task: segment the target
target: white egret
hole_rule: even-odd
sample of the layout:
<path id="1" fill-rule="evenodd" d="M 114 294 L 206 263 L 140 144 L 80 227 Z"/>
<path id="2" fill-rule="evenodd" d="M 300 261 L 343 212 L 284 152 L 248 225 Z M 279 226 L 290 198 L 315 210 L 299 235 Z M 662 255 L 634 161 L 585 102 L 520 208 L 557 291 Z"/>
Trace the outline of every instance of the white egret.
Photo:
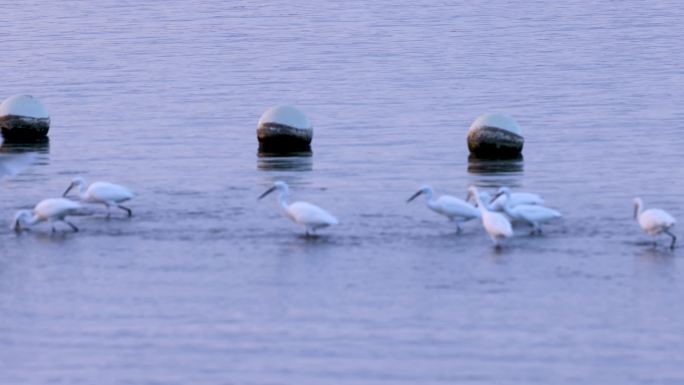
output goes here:
<path id="1" fill-rule="evenodd" d="M 52 231 L 55 232 L 55 222 L 63 222 L 70 226 L 75 233 L 79 230 L 76 226 L 65 219 L 66 216 L 76 214 L 82 207 L 79 203 L 63 198 L 53 198 L 43 200 L 36 205 L 33 210 L 21 210 L 16 213 L 15 218 L 12 225 L 12 229 L 18 232 L 29 228 L 37 223 L 46 221 L 50 223 L 52 227 Z"/>
<path id="2" fill-rule="evenodd" d="M 460 224 L 469 220 L 480 217 L 480 213 L 478 209 L 464 200 L 448 195 L 443 195 L 436 199 L 434 197 L 434 190 L 429 186 L 425 185 L 407 200 L 407 204 L 422 194 L 426 195 L 426 204 L 428 208 L 439 214 L 447 217 L 449 221 L 456 222 L 457 232 L 461 232 Z"/>
<path id="3" fill-rule="evenodd" d="M 476 187 L 471 185 L 468 190 L 468 194 L 467 201 L 471 196 L 475 199 L 481 215 L 483 226 L 497 248 L 500 247 L 500 241 L 513 236 L 513 232 L 512 227 L 508 219 L 503 214 L 489 210 L 485 204 L 482 201 Z"/>
<path id="4" fill-rule="evenodd" d="M 643 231 L 652 236 L 655 245 L 655 236 L 664 233 L 670 236 L 672 240 L 670 248 L 674 248 L 676 240 L 676 236 L 669 231 L 674 226 L 676 222 L 672 216 L 664 210 L 655 208 L 643 210 L 643 201 L 638 197 L 634 199 L 634 215 Z"/>
<path id="5" fill-rule="evenodd" d="M 17 174 L 30 165 L 35 161 L 36 157 L 35 153 L 24 153 L 22 154 L 16 154 L 0 155 L 0 180 L 4 178 L 13 176 Z"/>
<path id="6" fill-rule="evenodd" d="M 310 203 L 300 201 L 288 204 L 289 187 L 284 181 L 275 181 L 272 187 L 259 196 L 259 200 L 270 194 L 272 191 L 278 191 L 278 201 L 286 216 L 294 222 L 305 227 L 306 235 L 315 235 L 315 230 L 338 224 L 338 220 L 324 209 Z"/>
<path id="7" fill-rule="evenodd" d="M 91 203 L 104 204 L 107 208 L 109 217 L 110 206 L 115 206 L 127 212 L 128 216 L 132 216 L 132 210 L 120 204 L 131 199 L 136 195 L 127 188 L 123 186 L 107 182 L 100 181 L 91 183 L 87 188 L 84 178 L 76 177 L 72 181 L 68 188 L 63 192 L 63 197 L 66 197 L 72 188 L 77 187 L 79 196 L 84 202 Z"/>
<path id="8" fill-rule="evenodd" d="M 513 207 L 521 204 L 536 205 L 544 205 L 544 199 L 537 194 L 525 192 L 510 192 L 510 198 L 500 196 L 497 198 L 493 199 L 489 193 L 484 191 L 479 194 L 482 201 L 487 204 L 490 210 L 502 212 L 504 209 L 504 201 L 508 200 Z"/>
<path id="9" fill-rule="evenodd" d="M 504 211 L 512 220 L 522 221 L 527 223 L 533 227 L 532 233 L 542 233 L 541 224 L 561 217 L 561 213 L 553 209 L 537 204 L 522 204 L 512 205 L 512 193 L 508 187 L 501 187 L 491 200 L 498 201 L 503 198 L 502 202 Z"/>

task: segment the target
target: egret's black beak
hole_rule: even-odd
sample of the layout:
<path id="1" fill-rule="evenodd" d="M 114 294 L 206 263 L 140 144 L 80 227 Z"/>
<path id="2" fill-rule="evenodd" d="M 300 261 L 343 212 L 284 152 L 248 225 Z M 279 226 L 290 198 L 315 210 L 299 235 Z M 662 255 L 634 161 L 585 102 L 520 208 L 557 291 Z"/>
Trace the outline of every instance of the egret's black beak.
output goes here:
<path id="1" fill-rule="evenodd" d="M 277 187 L 273 186 L 258 197 L 258 200 L 260 200 L 275 190 L 276 188 Z"/>
<path id="2" fill-rule="evenodd" d="M 72 184 L 69 185 L 69 186 L 64 192 L 62 196 L 62 197 L 66 197 L 69 192 L 74 186 L 73 182 Z"/>
<path id="3" fill-rule="evenodd" d="M 419 190 L 408 199 L 407 202 L 408 203 L 415 199 L 416 198 L 420 195 L 422 194 L 422 190 Z"/>
<path id="4" fill-rule="evenodd" d="M 491 204 L 499 198 L 501 196 L 505 194 L 500 192 L 496 194 L 491 198 L 491 199 L 489 203 L 490 204 Z"/>
<path id="5" fill-rule="evenodd" d="M 466 203 L 467 201 L 468 203 L 473 195 L 472 192 L 468 192 L 468 193 L 465 199 Z"/>

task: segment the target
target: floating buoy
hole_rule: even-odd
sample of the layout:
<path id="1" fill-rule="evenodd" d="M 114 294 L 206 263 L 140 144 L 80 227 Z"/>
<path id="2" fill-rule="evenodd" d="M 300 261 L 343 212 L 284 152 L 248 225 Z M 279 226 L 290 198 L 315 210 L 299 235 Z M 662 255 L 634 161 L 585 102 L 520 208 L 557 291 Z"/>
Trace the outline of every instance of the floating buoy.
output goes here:
<path id="1" fill-rule="evenodd" d="M 510 117 L 500 114 L 486 114 L 480 116 L 473 122 L 468 130 L 467 139 L 468 148 L 472 154 L 479 158 L 494 159 L 503 159 L 519 157 L 523 148 L 524 140 L 521 129 L 515 121 Z"/>
<path id="2" fill-rule="evenodd" d="M 310 145 L 313 135 L 313 128 L 308 118 L 303 112 L 296 108 L 291 106 L 277 106 L 269 109 L 262 115 L 258 122 L 257 135 L 259 143 L 259 150 L 266 152 L 289 152 L 310 151 Z"/>
<path id="3" fill-rule="evenodd" d="M 47 110 L 39 100 L 29 95 L 15 95 L 4 100 L 0 105 L 0 127 L 3 137 L 8 140 L 33 140 L 46 137 L 49 129 L 50 119 Z"/>

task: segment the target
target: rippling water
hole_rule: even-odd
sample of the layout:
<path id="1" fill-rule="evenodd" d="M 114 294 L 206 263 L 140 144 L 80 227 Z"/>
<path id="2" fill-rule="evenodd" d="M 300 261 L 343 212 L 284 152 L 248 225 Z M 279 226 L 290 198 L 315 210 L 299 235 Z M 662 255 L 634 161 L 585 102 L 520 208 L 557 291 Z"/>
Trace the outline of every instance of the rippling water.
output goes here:
<path id="1" fill-rule="evenodd" d="M 18 177 L 1 183 L 0 233 L 0 382 L 10 384 L 301 384 L 378 383 L 567 384 L 590 383 L 678 384 L 684 382 L 684 281 L 681 249 L 652 248 L 631 217 L 634 195 L 683 219 L 684 172 L 682 168 L 684 93 L 682 9 L 677 1 L 584 2 L 488 2 L 471 6 L 431 2 L 392 3 L 384 1 L 302 2 L 250 2 L 25 2 L 3 6 L 0 97 L 26 92 L 42 99 L 53 117 L 49 141 L 27 148 L 3 143 L 0 152 L 38 151 L 39 163 Z M 564 212 L 564 220 L 547 226 L 543 237 L 528 237 L 524 226 L 504 250 L 496 252 L 477 222 L 465 224 L 463 235 L 418 202 L 404 202 L 424 182 L 442 192 L 463 196 L 469 183 L 491 188 L 503 184 L 544 195 L 548 204 Z M 74 219 L 83 232 L 51 234 L 46 226 L 18 237 L 7 229 L 14 211 L 61 193 L 75 175 L 127 184 L 140 195 L 131 204 L 135 217 L 104 219 L 104 212 Z M 523 163 L 497 168 L 468 160 L 464 131 L 477 115 L 492 110 L 516 117 L 526 137 Z M 265 108 L 283 103 L 301 106 L 316 126 L 311 157 L 275 158 L 257 155 L 255 124 Z M 301 230 L 282 217 L 271 198 L 257 203 L 256 197 L 278 178 L 290 182 L 294 197 L 318 203 L 338 216 L 342 223 L 314 241 L 300 238 Z"/>

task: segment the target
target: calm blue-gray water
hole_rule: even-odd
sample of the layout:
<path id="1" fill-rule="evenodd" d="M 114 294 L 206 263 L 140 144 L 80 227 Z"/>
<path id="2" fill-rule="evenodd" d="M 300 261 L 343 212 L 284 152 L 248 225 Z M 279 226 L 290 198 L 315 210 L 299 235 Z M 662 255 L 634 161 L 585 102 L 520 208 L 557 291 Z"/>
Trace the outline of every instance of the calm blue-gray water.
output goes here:
<path id="1" fill-rule="evenodd" d="M 662 207 L 684 222 L 684 28 L 684 9 L 678 1 L 483 1 L 478 3 L 359 1 L 327 2 L 291 1 L 9 2 L 0 9 L 0 98 L 30 93 L 44 102 L 53 118 L 48 142 L 25 149 L 3 143 L 0 152 L 39 151 L 38 163 L 0 187 L 0 384 L 684 384 L 684 246 L 670 252 L 666 236 L 655 249 L 633 219 L 632 198 L 641 196 L 648 207 Z M 544 236 L 529 236 L 523 226 L 502 251 L 495 251 L 478 221 L 467 222 L 461 235 L 444 219 L 426 209 L 423 199 L 406 205 L 405 200 L 423 184 L 431 184 L 438 192 L 464 197 L 470 183 L 487 189 L 501 185 L 542 194 L 548 205 L 564 212 L 563 220 L 546 225 Z M 134 218 L 106 217 L 100 207 L 93 216 L 72 217 L 82 232 L 52 234 L 45 223 L 19 237 L 8 229 L 14 212 L 45 198 L 59 196 L 75 175 L 127 185 L 139 195 L 130 204 Z M 524 162 L 495 172 L 469 159 L 464 137 L 468 126 L 479 114 L 496 111 L 514 116 L 525 132 Z M 259 158 L 255 130 L 260 113 L 276 104 L 294 104 L 308 113 L 315 127 L 312 158 Z M 335 214 L 342 223 L 314 240 L 301 238 L 302 230 L 282 216 L 273 197 L 257 202 L 256 197 L 279 178 L 291 184 L 292 197 L 317 203 Z M 684 226 L 673 231 L 684 241 Z"/>

